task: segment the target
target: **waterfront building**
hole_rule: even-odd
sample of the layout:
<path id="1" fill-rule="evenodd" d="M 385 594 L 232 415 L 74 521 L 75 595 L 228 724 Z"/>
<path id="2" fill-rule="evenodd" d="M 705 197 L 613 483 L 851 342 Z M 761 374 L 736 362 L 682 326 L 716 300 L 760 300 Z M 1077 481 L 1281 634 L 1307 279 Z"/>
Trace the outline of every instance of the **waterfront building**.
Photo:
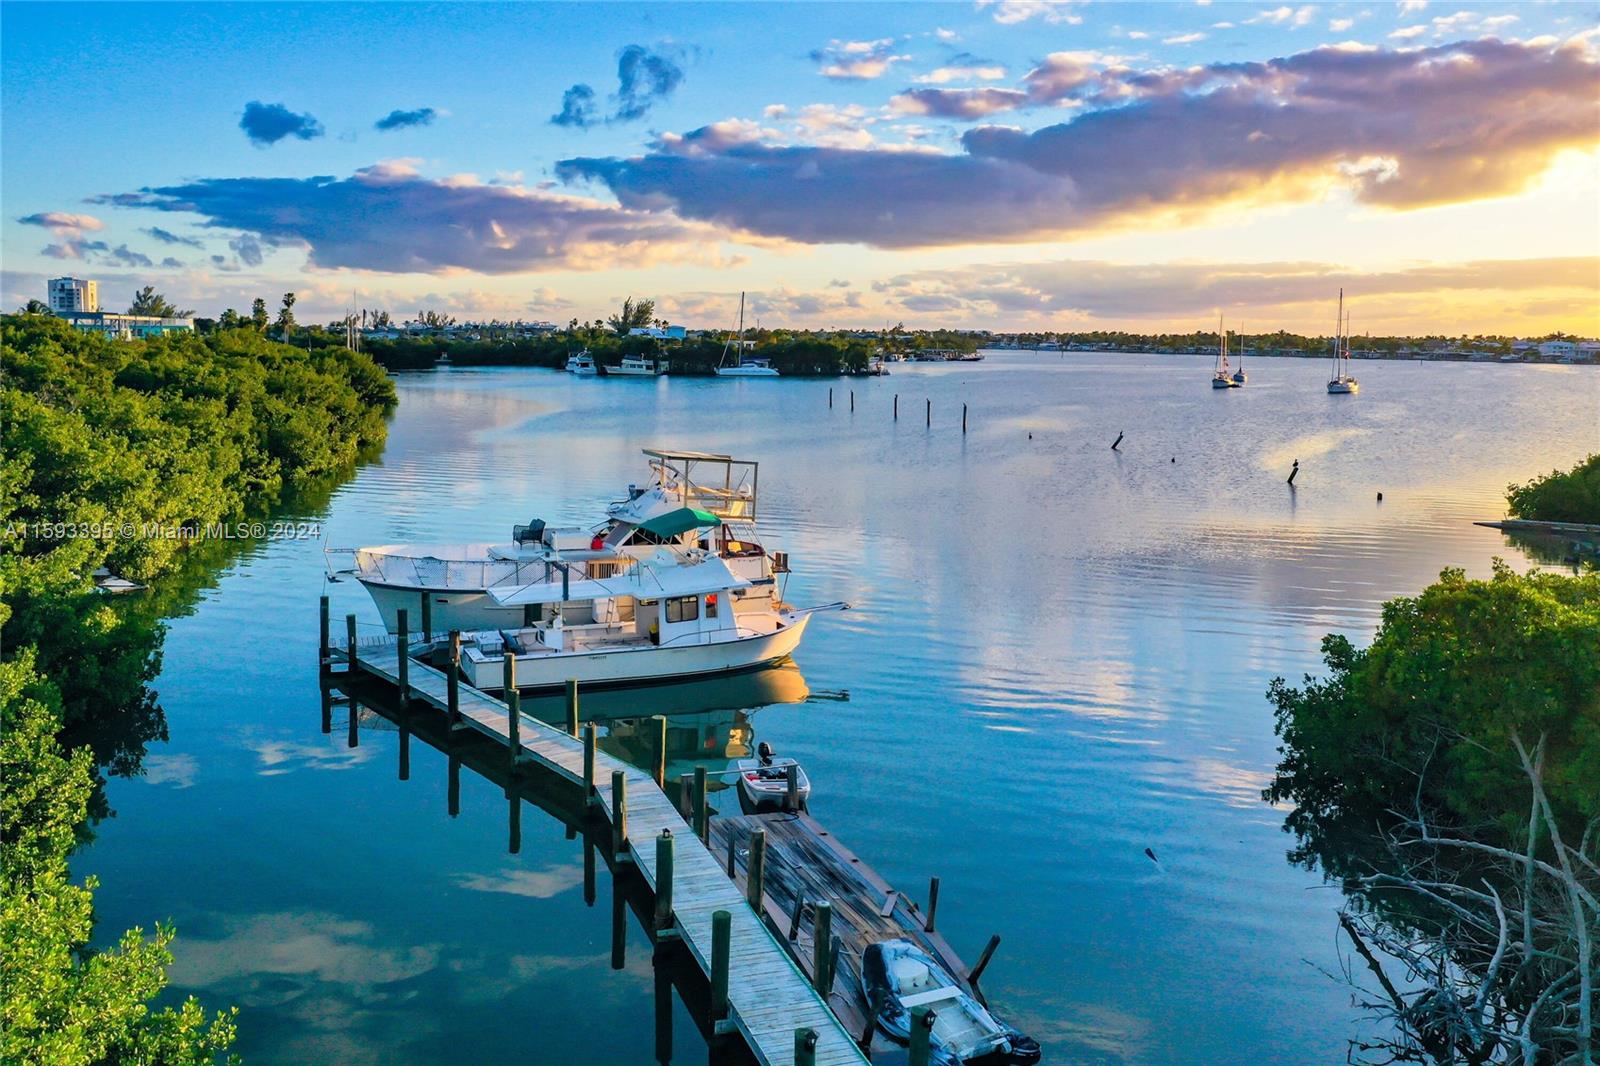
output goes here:
<path id="1" fill-rule="evenodd" d="M 48 279 L 47 285 L 49 309 L 54 313 L 69 312 L 95 312 L 99 310 L 97 281 L 68 277 Z"/>
<path id="2" fill-rule="evenodd" d="M 174 332 L 184 332 L 193 330 L 192 319 L 185 317 L 162 317 L 95 311 L 91 312 L 61 311 L 56 314 L 75 328 L 87 332 L 98 333 L 110 339 L 146 339 Z"/>
<path id="3" fill-rule="evenodd" d="M 1575 355 L 1578 347 L 1575 342 L 1564 340 L 1548 340 L 1539 344 L 1538 348 L 1542 358 L 1548 360 L 1555 360 L 1568 359 Z"/>

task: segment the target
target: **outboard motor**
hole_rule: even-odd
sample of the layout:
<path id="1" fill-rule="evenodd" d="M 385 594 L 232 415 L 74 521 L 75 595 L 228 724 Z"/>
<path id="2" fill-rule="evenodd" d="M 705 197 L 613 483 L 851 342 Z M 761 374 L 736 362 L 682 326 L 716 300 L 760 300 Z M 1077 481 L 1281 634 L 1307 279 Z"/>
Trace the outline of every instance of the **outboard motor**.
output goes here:
<path id="1" fill-rule="evenodd" d="M 758 758 L 761 766 L 771 766 L 773 762 L 774 753 L 769 743 L 765 741 L 758 742 L 757 752 Z"/>

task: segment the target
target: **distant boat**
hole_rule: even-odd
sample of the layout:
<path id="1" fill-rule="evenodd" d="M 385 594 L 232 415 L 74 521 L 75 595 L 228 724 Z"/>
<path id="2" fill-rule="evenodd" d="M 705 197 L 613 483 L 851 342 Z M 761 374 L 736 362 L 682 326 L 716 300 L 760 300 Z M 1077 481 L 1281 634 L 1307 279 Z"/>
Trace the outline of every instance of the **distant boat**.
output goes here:
<path id="1" fill-rule="evenodd" d="M 743 354 L 744 314 L 745 293 L 741 292 L 737 349 L 732 364 L 726 364 L 728 351 L 725 343 L 721 361 L 714 371 L 717 376 L 726 377 L 778 377 L 780 373 L 771 367 L 769 360 L 762 358 L 745 358 Z"/>
<path id="2" fill-rule="evenodd" d="M 1039 1062 L 1042 1052 L 1038 1042 L 995 1018 L 987 1008 L 919 945 L 907 939 L 894 938 L 867 945 L 862 956 L 862 979 L 877 1026 L 899 1044 L 910 1043 L 914 1007 L 930 1007 L 932 1061 L 942 1066 L 954 1066 L 976 1060 L 995 1063 L 1030 1064 Z"/>
<path id="3" fill-rule="evenodd" d="M 1349 355 L 1346 319 L 1343 307 L 1343 292 L 1342 287 L 1339 291 L 1339 306 L 1337 326 L 1334 340 L 1333 375 L 1327 383 L 1327 393 L 1337 395 L 1353 395 L 1359 392 L 1359 382 L 1349 372 Z"/>
<path id="4" fill-rule="evenodd" d="M 1229 367 L 1227 336 L 1222 319 L 1219 315 L 1219 338 L 1218 357 L 1211 383 L 1212 389 L 1227 389 L 1236 387 Z"/>
<path id="5" fill-rule="evenodd" d="M 1244 385 L 1249 381 L 1243 365 L 1245 342 L 1241 331 L 1239 347 L 1238 351 L 1239 355 L 1239 365 L 1237 370 L 1233 374 L 1231 379 L 1234 387 L 1239 387 Z"/>
<path id="6" fill-rule="evenodd" d="M 586 348 L 583 351 L 570 355 L 566 363 L 565 368 L 568 373 L 583 376 L 593 376 L 599 373 L 593 358 Z"/>
<path id="7" fill-rule="evenodd" d="M 641 355 L 630 355 L 624 357 L 619 366 L 606 368 L 606 376 L 659 376 L 669 372 L 669 361 L 656 359 Z"/>

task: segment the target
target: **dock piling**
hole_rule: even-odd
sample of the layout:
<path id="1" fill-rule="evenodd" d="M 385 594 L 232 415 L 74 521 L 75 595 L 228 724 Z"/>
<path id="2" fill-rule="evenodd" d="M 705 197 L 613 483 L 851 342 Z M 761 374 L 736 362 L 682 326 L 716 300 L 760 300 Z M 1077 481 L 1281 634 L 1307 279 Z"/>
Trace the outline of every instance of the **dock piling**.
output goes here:
<path id="1" fill-rule="evenodd" d="M 746 872 L 746 893 L 748 902 L 759 916 L 763 911 L 763 886 L 764 860 L 766 840 L 764 830 L 758 829 L 751 832 Z"/>
<path id="2" fill-rule="evenodd" d="M 673 930 L 673 887 L 674 839 L 670 829 L 663 829 L 656 839 L 655 930 L 658 939 L 675 938 L 676 934 Z"/>
<path id="3" fill-rule="evenodd" d="M 693 824 L 696 834 L 704 844 L 709 840 L 709 812 L 706 768 L 702 765 L 695 768 L 693 783 Z"/>
<path id="4" fill-rule="evenodd" d="M 357 650 L 357 623 L 355 614 L 348 614 L 346 618 L 347 646 L 347 658 L 349 670 L 353 676 L 357 668 L 358 655 Z"/>
<path id="5" fill-rule="evenodd" d="M 850 411 L 853 413 L 855 409 L 855 398 L 853 389 L 849 392 L 850 404 Z"/>
<path id="6" fill-rule="evenodd" d="M 506 794 L 508 801 L 508 853 L 512 855 L 519 854 L 521 845 L 521 801 L 514 785 L 508 783 Z"/>
<path id="7" fill-rule="evenodd" d="M 962 409 L 962 432 L 964 435 L 967 431 L 968 421 L 968 405 L 963 402 Z"/>
<path id="8" fill-rule="evenodd" d="M 924 931 L 931 933 L 935 931 L 935 916 L 938 904 L 940 880 L 936 875 L 930 879 L 928 907 L 924 924 Z"/>
<path id="9" fill-rule="evenodd" d="M 568 678 L 565 684 L 565 701 L 567 730 L 570 735 L 576 737 L 579 733 L 579 709 L 578 680 L 574 678 Z"/>
<path id="10" fill-rule="evenodd" d="M 819 901 L 814 906 L 813 929 L 813 971 L 814 987 L 820 995 L 826 997 L 832 984 L 831 975 L 828 971 L 829 959 L 832 943 L 832 907 L 828 901 Z"/>
<path id="11" fill-rule="evenodd" d="M 586 906 L 593 907 L 596 901 L 596 849 L 591 838 L 586 834 L 584 838 L 583 855 L 583 895 Z"/>
<path id="12" fill-rule="evenodd" d="M 1000 935 L 992 935 L 982 952 L 977 962 L 968 973 L 968 982 L 976 992 L 982 974 L 990 961 L 1001 940 Z M 979 998 L 983 999 L 980 993 Z"/>
<path id="13" fill-rule="evenodd" d="M 830 942 L 828 956 L 828 972 L 826 984 L 819 990 L 822 997 L 826 1001 L 831 995 L 834 982 L 837 972 L 837 964 L 843 941 L 839 935 L 832 935 Z"/>
<path id="14" fill-rule="evenodd" d="M 685 772 L 678 777 L 678 798 L 676 806 L 679 813 L 686 823 L 693 825 L 693 775 Z"/>
<path id="15" fill-rule="evenodd" d="M 585 793 L 585 806 L 592 806 L 595 801 L 596 727 L 591 723 L 583 727 L 583 782 Z"/>
<path id="16" fill-rule="evenodd" d="M 784 811 L 793 812 L 798 811 L 798 763 L 790 762 L 786 768 L 786 792 L 784 802 Z"/>
<path id="17" fill-rule="evenodd" d="M 893 401 L 893 420 L 897 422 L 898 416 L 898 394 L 894 394 Z"/>
<path id="18" fill-rule="evenodd" d="M 325 735 L 331 735 L 332 720 L 331 713 L 333 699 L 331 691 L 326 685 L 322 685 L 320 702 L 321 708 L 321 732 Z"/>
<path id="19" fill-rule="evenodd" d="M 818 1035 L 813 1029 L 806 1027 L 795 1030 L 794 1060 L 795 1066 L 815 1066 Z"/>
<path id="20" fill-rule="evenodd" d="M 925 427 L 931 427 L 931 398 L 925 401 Z"/>
<path id="21" fill-rule="evenodd" d="M 1120 431 L 1116 439 L 1111 446 L 1112 451 L 1118 451 L 1120 444 L 1124 438 L 1124 432 Z"/>
<path id="22" fill-rule="evenodd" d="M 720 1032 L 728 1015 L 728 999 L 732 917 L 730 912 L 719 909 L 712 914 L 712 941 L 710 987 L 710 1016 L 714 1029 Z"/>
<path id="23" fill-rule="evenodd" d="M 655 724 L 652 734 L 653 749 L 652 754 L 652 773 L 658 787 L 665 791 L 665 774 L 667 743 L 667 718 L 662 715 L 653 715 L 652 720 Z"/>
<path id="24" fill-rule="evenodd" d="M 805 900 L 802 894 L 796 893 L 795 904 L 791 916 L 790 926 L 786 938 L 791 942 L 797 942 L 799 929 L 803 915 Z"/>
<path id="25" fill-rule="evenodd" d="M 503 667 L 503 694 L 507 709 L 508 731 L 508 747 L 513 771 L 523 755 L 520 734 L 521 721 L 520 702 L 520 693 L 517 687 L 515 656 L 508 647 L 502 657 Z"/>
<path id="26" fill-rule="evenodd" d="M 631 861 L 627 854 L 628 843 L 627 828 L 626 780 L 624 771 L 617 770 L 612 773 L 611 799 L 612 803 L 613 855 L 617 861 Z"/>
<path id="27" fill-rule="evenodd" d="M 359 705 L 353 696 L 349 701 L 347 736 L 347 747 L 353 749 L 359 746 L 358 725 L 358 717 Z"/>
<path id="28" fill-rule="evenodd" d="M 410 741 L 411 735 L 409 730 L 402 726 L 399 732 L 398 755 L 398 780 L 403 781 L 408 781 L 410 776 Z"/>
<path id="29" fill-rule="evenodd" d="M 447 812 L 449 817 L 453 819 L 459 816 L 460 808 L 460 772 L 461 762 L 458 756 L 451 754 L 447 761 Z"/>
<path id="30" fill-rule="evenodd" d="M 319 672 L 328 673 L 330 644 L 330 601 L 328 595 L 320 596 L 319 608 L 320 619 L 319 664 Z"/>
<path id="31" fill-rule="evenodd" d="M 908 1061 L 909 1066 L 930 1066 L 931 1056 L 931 1035 L 934 1022 L 934 1012 L 925 1004 L 920 1004 L 913 1007 L 910 1029 Z"/>
<path id="32" fill-rule="evenodd" d="M 410 700 L 409 669 L 410 664 L 409 651 L 409 626 L 408 611 L 400 608 L 397 613 L 397 631 L 396 638 L 399 700 L 402 707 L 406 706 Z"/>
<path id="33" fill-rule="evenodd" d="M 428 590 L 423 590 L 420 595 L 421 613 L 421 622 L 424 640 L 430 643 L 432 642 L 432 603 L 430 594 Z"/>
<path id="34" fill-rule="evenodd" d="M 833 404 L 833 389 L 831 386 L 828 391 L 828 406 L 831 411 Z"/>
<path id="35" fill-rule="evenodd" d="M 462 724 L 459 711 L 459 670 L 461 639 L 459 631 L 451 631 L 449 638 L 449 659 L 447 677 L 447 714 L 449 726 L 453 730 L 460 728 Z"/>

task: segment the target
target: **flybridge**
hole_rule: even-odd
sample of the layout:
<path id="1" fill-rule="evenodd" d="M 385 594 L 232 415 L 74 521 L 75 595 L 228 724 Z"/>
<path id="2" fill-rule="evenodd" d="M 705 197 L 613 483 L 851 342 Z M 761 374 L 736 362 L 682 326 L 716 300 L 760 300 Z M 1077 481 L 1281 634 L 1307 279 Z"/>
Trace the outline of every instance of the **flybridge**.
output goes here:
<path id="1" fill-rule="evenodd" d="M 668 491 L 677 495 L 683 506 L 706 511 L 724 520 L 736 519 L 753 521 L 757 516 L 758 475 L 759 463 L 750 461 L 737 460 L 727 454 L 646 448 L 642 451 L 657 471 L 660 484 Z"/>

